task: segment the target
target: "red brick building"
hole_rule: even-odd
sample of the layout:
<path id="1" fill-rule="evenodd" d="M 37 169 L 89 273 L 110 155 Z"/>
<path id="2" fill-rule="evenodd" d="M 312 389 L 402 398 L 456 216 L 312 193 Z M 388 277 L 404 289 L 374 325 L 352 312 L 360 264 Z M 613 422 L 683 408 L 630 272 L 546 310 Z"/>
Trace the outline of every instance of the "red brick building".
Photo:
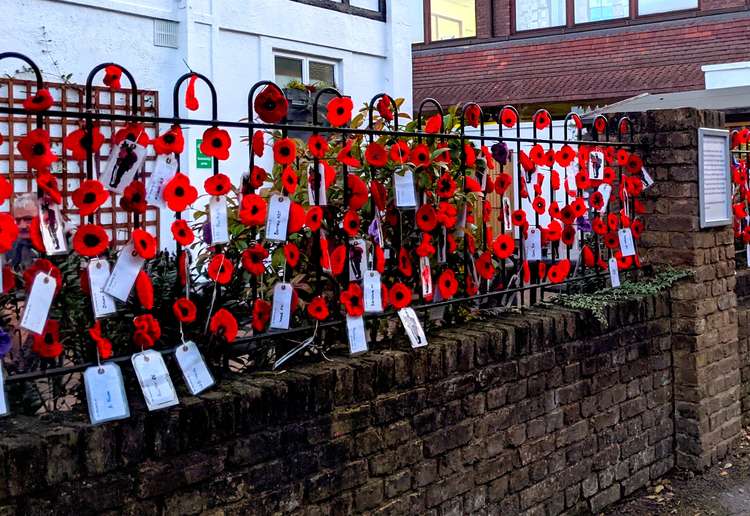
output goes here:
<path id="1" fill-rule="evenodd" d="M 426 97 L 434 97 L 444 105 L 473 100 L 490 109 L 509 102 L 524 107 L 525 113 L 542 104 L 555 113 L 567 112 L 572 106 L 593 107 L 646 92 L 670 92 L 701 89 L 706 87 L 701 65 L 750 61 L 750 0 L 424 0 L 424 42 L 413 45 L 414 106 Z"/>

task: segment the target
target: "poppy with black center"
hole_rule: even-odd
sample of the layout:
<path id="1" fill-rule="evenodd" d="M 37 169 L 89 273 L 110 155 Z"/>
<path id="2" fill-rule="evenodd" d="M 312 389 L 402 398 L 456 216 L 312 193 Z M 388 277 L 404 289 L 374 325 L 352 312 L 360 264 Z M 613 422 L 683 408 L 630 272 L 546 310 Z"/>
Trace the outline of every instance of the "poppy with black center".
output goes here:
<path id="1" fill-rule="evenodd" d="M 555 153 L 555 159 L 560 166 L 565 168 L 569 166 L 573 161 L 576 157 L 575 151 L 566 143 L 560 150 Z"/>
<path id="2" fill-rule="evenodd" d="M 634 154 L 630 154 L 626 165 L 627 171 L 631 174 L 636 174 L 640 172 L 643 167 L 643 163 L 641 159 L 638 155 Z"/>
<path id="3" fill-rule="evenodd" d="M 395 117 L 391 98 L 387 95 L 383 95 L 378 101 L 376 107 L 380 116 L 387 121 L 392 121 Z"/>
<path id="4" fill-rule="evenodd" d="M 100 255 L 105 252 L 109 244 L 109 238 L 107 233 L 101 226 L 94 224 L 84 224 L 79 227 L 74 236 L 73 243 L 74 250 L 79 254 L 86 257 L 95 257 Z"/>
<path id="5" fill-rule="evenodd" d="M 343 305 L 348 315 L 352 317 L 357 317 L 363 315 L 364 311 L 363 293 L 359 284 L 353 282 L 349 284 L 347 289 L 342 291 L 340 295 L 340 301 Z"/>
<path id="6" fill-rule="evenodd" d="M 152 143 L 156 154 L 161 155 L 172 153 L 179 154 L 183 152 L 184 148 L 184 138 L 180 125 L 173 125 L 168 131 L 154 139 Z"/>
<path id="7" fill-rule="evenodd" d="M 352 167 L 357 168 L 361 166 L 361 161 L 354 156 L 354 140 L 348 139 L 338 154 L 336 158 L 339 163 Z"/>
<path id="8" fill-rule="evenodd" d="M 87 216 L 92 214 L 103 204 L 109 199 L 109 194 L 98 180 L 84 180 L 77 189 L 73 192 L 72 197 L 73 203 L 79 210 L 80 216 Z"/>
<path id="9" fill-rule="evenodd" d="M 610 230 L 604 237 L 604 243 L 606 247 L 612 250 L 619 248 L 619 238 L 616 232 Z"/>
<path id="10" fill-rule="evenodd" d="M 311 206 L 307 212 L 305 224 L 310 230 L 315 231 L 319 230 L 321 225 L 323 212 L 321 206 Z"/>
<path id="11" fill-rule="evenodd" d="M 182 219 L 176 219 L 171 225 L 171 230 L 173 237 L 178 244 L 184 246 L 190 245 L 196 237 L 186 221 Z"/>
<path id="12" fill-rule="evenodd" d="M 214 196 L 219 196 L 227 194 L 231 189 L 231 182 L 228 176 L 221 173 L 210 176 L 204 183 L 204 188 L 207 194 Z"/>
<path id="13" fill-rule="evenodd" d="M 438 279 L 438 286 L 442 298 L 446 300 L 452 299 L 455 295 L 458 289 L 458 282 L 454 271 L 450 269 L 445 269 L 440 275 Z"/>
<path id="14" fill-rule="evenodd" d="M 295 268 L 299 262 L 300 254 L 298 247 L 293 243 L 290 242 L 284 245 L 283 250 L 287 263 L 291 268 Z"/>
<path id="15" fill-rule="evenodd" d="M 315 296 L 308 305 L 307 310 L 308 314 L 313 318 L 319 321 L 323 321 L 329 316 L 329 312 L 327 304 L 325 298 L 322 296 Z"/>
<path id="16" fill-rule="evenodd" d="M 261 275 L 265 269 L 264 261 L 269 255 L 268 251 L 261 244 L 253 243 L 242 253 L 241 261 L 244 268 L 251 274 L 255 276 Z"/>
<path id="17" fill-rule="evenodd" d="M 314 158 L 323 159 L 329 147 L 327 140 L 322 136 L 318 134 L 312 134 L 308 140 L 307 145 L 308 150 Z"/>
<path id="18" fill-rule="evenodd" d="M 391 160 L 395 162 L 403 164 L 407 162 L 409 155 L 410 150 L 407 142 L 403 140 L 399 140 L 390 147 L 389 154 Z"/>
<path id="19" fill-rule="evenodd" d="M 255 165 L 249 175 L 248 182 L 250 187 L 254 189 L 260 188 L 264 183 L 268 175 L 265 169 L 256 165 Z"/>
<path id="20" fill-rule="evenodd" d="M 17 147 L 23 158 L 31 169 L 44 170 L 48 169 L 53 162 L 57 161 L 57 157 L 51 150 L 49 133 L 44 129 L 35 129 L 19 140 Z"/>
<path id="21" fill-rule="evenodd" d="M 410 152 L 409 157 L 409 161 L 417 167 L 426 167 L 430 165 L 430 154 L 429 147 L 425 144 L 417 144 Z"/>
<path id="22" fill-rule="evenodd" d="M 576 232 L 575 226 L 571 225 L 566 225 L 563 230 L 561 235 L 561 239 L 564 244 L 568 246 L 572 246 L 575 240 Z"/>
<path id="23" fill-rule="evenodd" d="M 163 197 L 166 202 L 168 207 L 175 212 L 179 212 L 183 211 L 197 199 L 198 193 L 197 189 L 190 184 L 190 180 L 185 174 L 178 172 L 167 184 L 163 191 Z"/>
<path id="24" fill-rule="evenodd" d="M 281 183 L 284 190 L 290 195 L 294 194 L 298 186 L 298 177 L 294 169 L 290 166 L 286 166 L 283 171 L 281 177 Z"/>
<path id="25" fill-rule="evenodd" d="M 255 98 L 254 103 L 254 108 L 260 119 L 265 122 L 273 124 L 281 122 L 286 116 L 288 111 L 288 102 L 282 91 L 277 86 L 268 84 Z"/>
<path id="26" fill-rule="evenodd" d="M 59 322 L 51 319 L 46 322 L 42 335 L 34 335 L 32 347 L 32 351 L 42 358 L 50 360 L 57 358 L 62 354 L 63 347 L 59 339 Z"/>
<path id="27" fill-rule="evenodd" d="M 359 231 L 361 222 L 359 215 L 352 209 L 348 210 L 343 218 L 343 227 L 344 231 L 349 237 L 353 237 L 357 235 Z"/>
<path id="28" fill-rule="evenodd" d="M 550 125 L 551 121 L 550 115 L 546 110 L 542 110 L 535 115 L 534 119 L 534 123 L 537 130 L 542 130 L 546 128 Z"/>
<path id="29" fill-rule="evenodd" d="M 411 259 L 407 250 L 402 246 L 399 251 L 398 260 L 398 268 L 401 274 L 407 278 L 412 276 L 413 270 Z"/>
<path id="30" fill-rule="evenodd" d="M 358 210 L 366 204 L 368 200 L 368 191 L 366 183 L 358 176 L 350 173 L 347 177 L 347 183 L 349 190 L 349 207 L 353 210 Z"/>
<path id="31" fill-rule="evenodd" d="M 536 196 L 533 201 L 532 206 L 535 212 L 540 215 L 544 214 L 546 207 L 546 200 L 540 196 Z"/>
<path id="32" fill-rule="evenodd" d="M 495 256 L 499 259 L 504 260 L 510 257 L 513 253 L 515 249 L 515 244 L 513 236 L 510 234 L 500 234 L 494 241 L 492 245 L 492 250 Z"/>
<path id="33" fill-rule="evenodd" d="M 521 226 L 525 224 L 527 220 L 525 211 L 521 209 L 512 211 L 511 218 L 512 223 L 516 226 Z"/>
<path id="34" fill-rule="evenodd" d="M 296 159 L 296 144 L 291 138 L 280 138 L 274 143 L 273 148 L 274 160 L 281 165 L 289 165 Z"/>
<path id="35" fill-rule="evenodd" d="M 481 107 L 475 104 L 471 104 L 465 109 L 464 113 L 466 124 L 472 127 L 478 127 L 481 122 L 482 114 Z"/>
<path id="36" fill-rule="evenodd" d="M 407 307 L 411 303 L 412 293 L 411 289 L 408 286 L 401 282 L 396 282 L 389 290 L 389 300 L 391 305 L 398 310 Z"/>
<path id="37" fill-rule="evenodd" d="M 444 172 L 439 178 L 437 184 L 437 193 L 440 198 L 447 199 L 452 198 L 455 193 L 456 187 L 456 183 L 452 176 L 448 172 Z"/>
<path id="38" fill-rule="evenodd" d="M 109 65 L 104 68 L 105 74 L 103 79 L 103 83 L 111 89 L 121 89 L 121 82 L 122 70 L 119 66 L 115 65 Z"/>
<path id="39" fill-rule="evenodd" d="M 125 210 L 134 213 L 145 214 L 147 207 L 145 187 L 142 182 L 137 180 L 132 182 L 126 187 L 120 200 L 120 206 Z"/>
<path id="40" fill-rule="evenodd" d="M 591 194 L 589 198 L 589 204 L 590 208 L 599 211 L 604 207 L 604 200 L 603 195 L 600 191 L 596 191 Z"/>
<path id="41" fill-rule="evenodd" d="M 219 160 L 225 160 L 229 158 L 229 151 L 231 144 L 231 138 L 228 132 L 218 127 L 209 127 L 203 134 L 200 146 L 200 151 L 207 156 L 215 158 Z"/>
<path id="42" fill-rule="evenodd" d="M 214 255 L 210 261 L 207 268 L 207 274 L 209 278 L 222 285 L 229 283 L 232 277 L 234 267 L 230 259 L 220 252 L 219 254 Z"/>
<path id="43" fill-rule="evenodd" d="M 437 216 L 434 207 L 430 204 L 424 204 L 416 211 L 416 222 L 420 230 L 427 232 L 434 230 L 437 224 Z"/>
<path id="44" fill-rule="evenodd" d="M 40 171 L 36 178 L 36 182 L 39 190 L 45 194 L 50 200 L 56 204 L 61 204 L 62 200 L 62 196 L 58 186 L 57 179 L 48 171 Z"/>
<path id="45" fill-rule="evenodd" d="M 142 258 L 147 259 L 155 258 L 158 246 L 154 236 L 153 236 L 145 230 L 140 228 L 135 228 L 132 233 L 132 238 L 134 249 Z"/>
<path id="46" fill-rule="evenodd" d="M 388 160 L 388 154 L 383 146 L 376 142 L 371 142 L 367 147 L 365 154 L 366 161 L 370 166 L 375 167 L 383 167 L 387 164 Z"/>
<path id="47" fill-rule="evenodd" d="M 491 280 L 495 273 L 495 267 L 492 261 L 492 254 L 488 251 L 484 251 L 482 254 L 475 262 L 478 274 L 485 280 Z"/>
<path id="48" fill-rule="evenodd" d="M 351 97 L 334 97 L 328 102 L 326 116 L 329 123 L 334 127 L 340 127 L 348 123 L 351 119 L 353 104 Z"/>
<path id="49" fill-rule="evenodd" d="M 82 161 L 86 159 L 88 152 L 97 153 L 104 142 L 105 138 L 96 124 L 94 126 L 91 134 L 82 128 L 76 130 L 64 137 L 63 142 L 63 148 L 69 152 L 72 158 L 77 161 Z"/>
<path id="50" fill-rule="evenodd" d="M 500 118 L 502 125 L 508 128 L 511 128 L 515 126 L 518 120 L 518 117 L 516 113 L 513 109 L 506 107 L 501 112 Z"/>
<path id="51" fill-rule="evenodd" d="M 142 146 L 148 146 L 150 139 L 143 124 L 139 123 L 128 123 L 116 132 L 113 137 L 113 144 L 118 145 L 124 141 L 127 140 L 137 143 Z"/>
<path id="52" fill-rule="evenodd" d="M 260 299 L 256 299 L 253 306 L 252 328 L 257 332 L 261 332 L 265 330 L 270 319 L 272 306 L 267 301 Z"/>
<path id="53" fill-rule="evenodd" d="M 188 324 L 194 322 L 197 314 L 197 309 L 194 303 L 187 298 L 183 297 L 176 300 L 173 305 L 173 312 L 177 320 L 184 324 Z"/>
<path id="54" fill-rule="evenodd" d="M 31 95 L 23 102 L 23 106 L 26 110 L 38 112 L 48 110 L 53 104 L 53 99 L 48 89 L 39 89 L 35 95 Z"/>
<path id="55" fill-rule="evenodd" d="M 223 339 L 228 343 L 232 343 L 236 338 L 238 331 L 238 325 L 236 319 L 228 310 L 221 308 L 212 316 L 209 325 L 209 331 L 216 336 Z M 257 305 L 261 300 L 258 300 L 255 304 Z M 268 311 L 270 318 L 270 307 Z M 255 326 L 255 321 L 253 321 L 253 326 Z M 255 308 L 254 310 L 254 319 L 255 317 Z"/>

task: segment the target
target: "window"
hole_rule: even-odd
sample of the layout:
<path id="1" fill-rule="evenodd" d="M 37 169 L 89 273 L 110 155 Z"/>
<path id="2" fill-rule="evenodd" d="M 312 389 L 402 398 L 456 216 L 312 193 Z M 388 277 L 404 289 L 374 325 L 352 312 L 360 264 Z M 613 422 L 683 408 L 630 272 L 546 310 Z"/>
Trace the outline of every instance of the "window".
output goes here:
<path id="1" fill-rule="evenodd" d="M 516 0 L 515 7 L 516 30 L 521 31 L 561 26 L 565 25 L 566 21 L 566 0 Z"/>
<path id="2" fill-rule="evenodd" d="M 698 0 L 638 0 L 638 14 L 641 15 L 660 13 L 671 11 L 698 8 Z"/>
<path id="3" fill-rule="evenodd" d="M 580 23 L 593 22 L 621 18 L 625 18 L 629 16 L 630 3 L 629 0 L 575 0 L 575 23 Z"/>
<path id="4" fill-rule="evenodd" d="M 431 40 L 436 41 L 450 39 L 476 37 L 476 25 L 475 0 L 430 0 L 430 18 Z"/>
<path id="5" fill-rule="evenodd" d="M 335 62 L 300 56 L 275 55 L 275 74 L 276 82 L 279 86 L 284 87 L 292 81 L 298 81 L 304 84 L 321 84 L 327 86 L 336 86 L 337 82 L 336 78 L 337 66 Z"/>

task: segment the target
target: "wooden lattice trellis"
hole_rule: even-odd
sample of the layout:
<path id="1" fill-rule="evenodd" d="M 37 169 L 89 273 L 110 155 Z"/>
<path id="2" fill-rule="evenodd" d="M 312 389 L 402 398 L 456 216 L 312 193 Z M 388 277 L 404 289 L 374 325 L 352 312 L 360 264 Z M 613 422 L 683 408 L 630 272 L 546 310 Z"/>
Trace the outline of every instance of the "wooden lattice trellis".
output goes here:
<path id="1" fill-rule="evenodd" d="M 79 127 L 79 120 L 46 116 L 44 120 L 45 128 L 49 131 L 54 151 L 61 159 L 52 166 L 52 172 L 57 178 L 63 197 L 63 213 L 70 225 L 78 225 L 83 221 L 73 203 L 70 195 L 85 178 L 85 163 L 69 159 L 62 150 L 62 141 L 65 136 Z M 0 173 L 7 174 L 12 178 L 16 194 L 35 191 L 35 174 L 31 171 L 16 149 L 17 140 L 35 127 L 34 116 L 0 115 L 0 133 L 4 140 L 0 148 Z M 119 207 L 119 195 L 112 194 L 109 201 L 95 214 L 95 221 L 110 232 L 112 245 L 119 246 L 128 242 L 134 216 Z M 85 111 L 85 86 L 77 84 L 47 82 L 46 85 L 55 101 L 53 109 L 73 111 Z M 115 93 L 105 87 L 94 87 L 93 92 L 93 108 L 95 112 L 111 114 L 128 114 L 130 94 L 125 90 Z M 36 91 L 35 81 L 12 78 L 0 78 L 0 105 L 19 108 L 30 93 Z M 97 174 L 104 166 L 111 150 L 110 136 L 123 126 L 121 122 L 101 121 L 100 130 L 107 138 L 98 155 L 94 156 L 94 170 Z M 158 116 L 158 91 L 139 90 L 139 115 Z M 153 235 L 159 236 L 159 209 L 149 207 L 146 214 L 144 224 Z M 155 159 L 153 149 L 149 148 L 149 153 L 144 168 L 147 177 L 150 173 Z M 158 123 L 144 123 L 148 136 L 153 138 L 158 130 Z"/>

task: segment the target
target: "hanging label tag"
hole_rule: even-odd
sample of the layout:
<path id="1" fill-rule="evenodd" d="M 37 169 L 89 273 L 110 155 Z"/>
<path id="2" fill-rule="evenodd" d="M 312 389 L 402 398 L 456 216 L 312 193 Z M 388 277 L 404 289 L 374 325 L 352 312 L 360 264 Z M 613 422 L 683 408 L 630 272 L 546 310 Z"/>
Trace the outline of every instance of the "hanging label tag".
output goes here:
<path id="1" fill-rule="evenodd" d="M 357 239 L 353 240 L 350 240 L 349 251 L 349 255 L 350 281 L 361 281 L 365 272 L 368 268 L 368 263 L 367 242 L 363 239 Z"/>
<path id="2" fill-rule="evenodd" d="M 4 371 L 1 362 L 0 365 L 0 416 L 4 416 L 8 414 L 9 410 L 7 396 L 4 385 Z"/>
<path id="3" fill-rule="evenodd" d="M 510 201 L 507 197 L 503 197 L 503 204 L 502 215 L 505 229 L 512 228 L 511 213 L 511 208 Z"/>
<path id="4" fill-rule="evenodd" d="M 126 302 L 138 275 L 145 261 L 134 249 L 132 242 L 130 242 L 121 249 L 116 263 L 103 290 L 108 294 L 122 302 Z"/>
<path id="5" fill-rule="evenodd" d="M 379 313 L 383 311 L 382 300 L 382 290 L 381 277 L 379 272 L 372 270 L 368 270 L 364 276 L 364 309 L 366 313 Z"/>
<path id="6" fill-rule="evenodd" d="M 87 270 L 93 311 L 95 318 L 100 318 L 117 312 L 115 299 L 105 292 L 104 288 L 110 276 L 110 267 L 109 262 L 105 259 L 94 259 L 90 261 Z"/>
<path id="7" fill-rule="evenodd" d="M 541 230 L 533 227 L 528 229 L 528 238 L 524 241 L 526 260 L 531 261 L 538 261 L 542 259 L 541 242 Z"/>
<path id="8" fill-rule="evenodd" d="M 325 176 L 325 168 L 321 162 L 318 165 L 319 179 L 319 185 L 317 199 L 314 193 L 313 188 L 315 183 L 314 164 L 308 168 L 308 201 L 311 206 L 316 204 L 320 206 L 327 206 L 327 196 Z"/>
<path id="9" fill-rule="evenodd" d="M 330 274 L 332 272 L 331 267 L 331 262 L 329 246 L 325 231 L 321 229 L 321 238 L 320 242 L 321 248 L 321 266 L 324 271 Z"/>
<path id="10" fill-rule="evenodd" d="M 654 180 L 653 179 L 644 167 L 641 171 L 642 173 L 642 178 L 643 188 L 644 190 L 649 188 L 654 184 Z"/>
<path id="11" fill-rule="evenodd" d="M 273 195 L 269 201 L 268 216 L 266 228 L 266 240 L 282 242 L 286 241 L 288 223 L 290 206 L 290 199 L 280 195 Z"/>
<path id="12" fill-rule="evenodd" d="M 104 170 L 99 179 L 102 184 L 109 190 L 117 193 L 122 194 L 127 186 L 129 186 L 142 166 L 147 154 L 147 149 L 131 140 L 126 139 L 117 146 L 113 146 L 111 153 L 105 165 Z"/>
<path id="13" fill-rule="evenodd" d="M 211 236 L 211 245 L 222 244 L 229 242 L 228 222 L 226 197 L 224 196 L 212 196 L 209 205 L 209 212 Z"/>
<path id="14" fill-rule="evenodd" d="M 406 333 L 411 343 L 412 348 L 419 348 L 427 345 L 427 340 L 424 331 L 415 311 L 409 306 L 398 311 L 399 317 L 406 331 Z"/>
<path id="15" fill-rule="evenodd" d="M 592 151 L 589 156 L 589 178 L 592 180 L 599 180 L 603 179 L 604 163 L 604 154 L 599 151 Z"/>
<path id="16" fill-rule="evenodd" d="M 161 353 L 154 350 L 147 350 L 133 355 L 132 354 L 131 361 L 143 393 L 148 410 L 151 411 L 176 405 L 178 401 L 177 395 Z"/>
<path id="17" fill-rule="evenodd" d="M 447 232 L 446 227 L 441 225 L 439 238 L 438 240 L 437 255 L 437 259 L 439 264 L 443 264 L 447 262 Z"/>
<path id="18" fill-rule="evenodd" d="M 177 171 L 178 166 L 176 157 L 171 153 L 157 156 L 153 171 L 147 181 L 146 194 L 146 200 L 149 205 L 166 208 L 166 203 L 163 198 L 163 190 L 167 183 L 173 178 Z"/>
<path id="19" fill-rule="evenodd" d="M 346 317 L 348 341 L 349 341 L 350 354 L 354 355 L 366 352 L 368 348 L 363 317 L 352 317 L 348 315 Z"/>
<path id="20" fill-rule="evenodd" d="M 467 206 L 465 203 L 461 209 L 460 209 L 456 224 L 455 236 L 459 237 L 463 237 L 465 232 L 466 227 L 467 215 Z"/>
<path id="21" fill-rule="evenodd" d="M 598 187 L 598 192 L 601 193 L 603 200 L 603 206 L 599 209 L 599 213 L 603 213 L 607 210 L 612 190 L 612 186 L 607 183 L 603 183 Z"/>
<path id="22" fill-rule="evenodd" d="M 127 418 L 130 414 L 122 376 L 120 368 L 115 363 L 109 362 L 101 365 L 87 368 L 84 372 L 84 381 L 89 414 L 91 423 L 95 425 L 109 421 Z"/>
<path id="23" fill-rule="evenodd" d="M 410 168 L 405 167 L 394 172 L 393 179 L 395 203 L 398 208 L 416 208 L 417 203 L 413 172 Z"/>
<path id="24" fill-rule="evenodd" d="M 175 357 L 183 375 L 184 379 L 191 394 L 196 395 L 204 391 L 214 385 L 215 381 L 203 358 L 196 344 L 192 341 L 188 341 L 175 348 Z"/>
<path id="25" fill-rule="evenodd" d="M 277 329 L 289 329 L 291 310 L 291 305 L 293 289 L 292 285 L 288 283 L 277 283 L 274 287 L 271 322 L 270 321 L 270 328 Z"/>
<path id="26" fill-rule="evenodd" d="M 620 287 L 620 282 L 618 265 L 617 260 L 615 257 L 609 259 L 608 263 L 611 283 L 611 285 L 614 289 Z"/>
<path id="27" fill-rule="evenodd" d="M 64 232 L 64 223 L 59 205 L 51 203 L 45 201 L 40 204 L 38 212 L 40 225 L 39 228 L 46 253 L 50 255 L 58 255 L 67 253 L 67 247 Z"/>
<path id="28" fill-rule="evenodd" d="M 618 234 L 621 251 L 623 256 L 634 256 L 636 253 L 631 228 L 623 228 L 618 231 Z"/>
<path id="29" fill-rule="evenodd" d="M 423 297 L 428 300 L 432 299 L 433 293 L 433 285 L 431 271 L 431 267 L 430 262 L 428 257 L 420 257 L 420 276 L 422 292 Z"/>
<path id="30" fill-rule="evenodd" d="M 42 335 L 48 316 L 48 315 L 54 296 L 57 284 L 55 278 L 43 272 L 38 272 L 34 279 L 31 290 L 26 303 L 21 321 L 20 326 L 36 334 Z"/>

